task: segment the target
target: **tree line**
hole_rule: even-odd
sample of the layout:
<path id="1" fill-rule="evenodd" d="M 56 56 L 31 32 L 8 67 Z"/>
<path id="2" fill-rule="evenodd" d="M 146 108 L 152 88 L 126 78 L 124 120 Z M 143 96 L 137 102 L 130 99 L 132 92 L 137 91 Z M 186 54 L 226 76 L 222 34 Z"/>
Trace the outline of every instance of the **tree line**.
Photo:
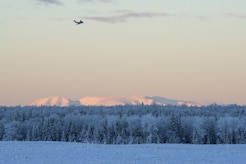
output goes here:
<path id="1" fill-rule="evenodd" d="M 56 107 L 49 107 L 45 106 L 37 107 L 30 106 L 0 107 L 0 140 L 5 141 L 53 141 L 76 142 L 89 143 L 112 144 L 122 144 L 167 143 L 207 144 L 246 144 L 246 106 L 231 105 L 223 106 L 214 104 L 208 106 L 196 107 L 178 106 L 142 105 L 130 106 L 132 105 L 108 107 L 101 106 L 97 107 L 89 106 Z"/>

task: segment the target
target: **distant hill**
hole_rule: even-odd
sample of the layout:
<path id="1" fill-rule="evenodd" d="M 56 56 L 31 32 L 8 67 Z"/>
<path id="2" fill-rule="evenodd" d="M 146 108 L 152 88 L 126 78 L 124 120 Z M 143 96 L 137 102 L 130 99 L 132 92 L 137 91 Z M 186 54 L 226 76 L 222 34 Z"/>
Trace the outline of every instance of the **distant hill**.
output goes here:
<path id="1" fill-rule="evenodd" d="M 127 105 L 141 105 L 139 104 L 148 105 L 156 104 L 159 105 L 178 105 L 195 106 L 199 106 L 199 104 L 195 102 L 189 101 L 185 101 L 168 99 L 163 97 L 153 96 L 152 97 L 148 96 L 144 97 L 140 96 L 93 96 L 87 96 L 82 98 L 78 100 L 72 100 L 64 97 L 58 96 L 49 96 L 51 97 L 42 98 L 34 101 L 29 105 L 34 106 L 78 106 L 82 105 L 89 106 L 106 106 Z"/>
<path id="2" fill-rule="evenodd" d="M 42 98 L 34 101 L 29 105 L 34 106 L 77 106 L 81 105 L 79 101 L 70 100 L 70 99 L 64 97 L 58 96 L 50 97 L 52 96 L 44 98 Z"/>

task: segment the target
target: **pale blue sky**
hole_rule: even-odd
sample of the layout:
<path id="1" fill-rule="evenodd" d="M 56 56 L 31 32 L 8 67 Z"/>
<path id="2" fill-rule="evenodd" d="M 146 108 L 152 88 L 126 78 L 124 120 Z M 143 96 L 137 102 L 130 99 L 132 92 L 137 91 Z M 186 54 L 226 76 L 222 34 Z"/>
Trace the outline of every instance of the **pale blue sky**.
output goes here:
<path id="1" fill-rule="evenodd" d="M 59 95 L 74 99 L 78 99 L 84 96 L 132 95 L 155 96 L 161 96 L 172 99 L 191 100 L 201 102 L 233 103 L 246 104 L 246 50 L 245 46 L 246 36 L 246 0 L 150 0 L 74 0 L 70 1 L 50 0 L 28 0 L 24 1 L 14 0 L 0 0 L 0 74 L 1 78 L 0 85 L 0 105 L 26 105 L 38 98 Z M 74 19 L 83 19 L 85 23 L 79 26 L 73 24 Z"/>

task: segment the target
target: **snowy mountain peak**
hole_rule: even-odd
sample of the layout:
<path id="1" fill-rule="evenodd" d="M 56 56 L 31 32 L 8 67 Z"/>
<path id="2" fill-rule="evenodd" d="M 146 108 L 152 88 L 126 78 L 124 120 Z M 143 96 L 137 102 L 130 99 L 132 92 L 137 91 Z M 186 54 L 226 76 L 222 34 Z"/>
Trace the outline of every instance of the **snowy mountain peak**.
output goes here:
<path id="1" fill-rule="evenodd" d="M 162 97 L 155 96 L 151 97 L 133 96 L 104 96 L 106 97 L 100 96 L 87 96 L 82 98 L 78 100 L 71 100 L 67 98 L 58 96 L 54 96 L 56 97 L 50 97 L 44 98 L 37 100 L 30 104 L 30 105 L 35 106 L 78 106 L 82 105 L 89 106 L 106 106 L 127 105 L 141 105 L 139 104 L 148 105 L 156 104 L 159 105 L 177 105 L 196 106 L 200 106 L 197 103 L 188 101 L 183 101 L 167 99 Z"/>
<path id="2" fill-rule="evenodd" d="M 81 104 L 77 101 L 73 101 L 67 98 L 59 96 L 53 96 L 55 97 L 49 96 L 51 97 L 43 98 L 39 99 L 35 101 L 30 104 L 32 106 L 68 106 L 79 105 Z"/>
<path id="3" fill-rule="evenodd" d="M 201 105 L 195 102 L 191 101 L 186 101 L 176 100 L 163 98 L 163 97 L 154 96 L 152 97 L 145 97 L 145 98 L 153 100 L 155 104 L 160 105 L 178 105 L 193 106 L 201 106 Z"/>
<path id="4" fill-rule="evenodd" d="M 80 99 L 80 103 L 83 105 L 103 106 L 107 106 L 124 105 L 140 105 L 138 104 L 150 105 L 154 103 L 154 101 L 150 99 L 147 99 L 143 97 L 137 96 L 129 96 L 123 97 L 125 96 L 109 96 L 105 97 L 95 96 L 88 96 Z"/>

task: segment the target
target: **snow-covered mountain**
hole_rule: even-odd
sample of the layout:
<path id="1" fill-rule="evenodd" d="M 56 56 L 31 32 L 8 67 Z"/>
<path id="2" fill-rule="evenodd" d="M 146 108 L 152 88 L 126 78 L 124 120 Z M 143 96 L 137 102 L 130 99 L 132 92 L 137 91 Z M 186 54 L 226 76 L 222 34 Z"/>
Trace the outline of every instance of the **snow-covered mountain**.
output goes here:
<path id="1" fill-rule="evenodd" d="M 153 100 L 154 103 L 158 105 L 179 105 L 194 106 L 200 106 L 200 104 L 192 101 L 183 101 L 179 100 L 167 99 L 162 97 L 156 96 L 152 96 L 154 97 L 145 97 L 145 98 Z"/>
<path id="2" fill-rule="evenodd" d="M 121 96 L 112 96 L 104 97 L 96 96 L 93 96 L 89 97 L 84 97 L 80 99 L 80 103 L 83 105 L 87 105 L 100 106 L 107 106 L 124 105 L 140 105 L 138 104 L 150 105 L 154 103 L 155 102 L 151 99 L 148 99 L 144 97 L 138 96 L 125 96 L 127 97 Z"/>
<path id="3" fill-rule="evenodd" d="M 133 96 L 104 96 L 106 97 L 100 96 L 87 96 L 82 98 L 78 100 L 71 100 L 67 98 L 58 96 L 54 96 L 56 97 L 50 97 L 39 99 L 30 104 L 30 105 L 35 106 L 77 106 L 81 105 L 90 106 L 106 106 L 127 105 L 138 105 L 142 104 L 147 105 L 157 104 L 160 105 L 178 105 L 195 106 L 199 106 L 199 104 L 194 102 L 188 101 L 183 101 L 168 99 L 161 97 L 155 96 L 151 97 Z"/>
<path id="4" fill-rule="evenodd" d="M 43 98 L 36 100 L 29 105 L 34 106 L 76 106 L 81 105 L 79 101 L 70 100 L 70 99 L 64 97 L 58 96 L 53 96 L 55 97 L 50 96 L 50 97 Z"/>

